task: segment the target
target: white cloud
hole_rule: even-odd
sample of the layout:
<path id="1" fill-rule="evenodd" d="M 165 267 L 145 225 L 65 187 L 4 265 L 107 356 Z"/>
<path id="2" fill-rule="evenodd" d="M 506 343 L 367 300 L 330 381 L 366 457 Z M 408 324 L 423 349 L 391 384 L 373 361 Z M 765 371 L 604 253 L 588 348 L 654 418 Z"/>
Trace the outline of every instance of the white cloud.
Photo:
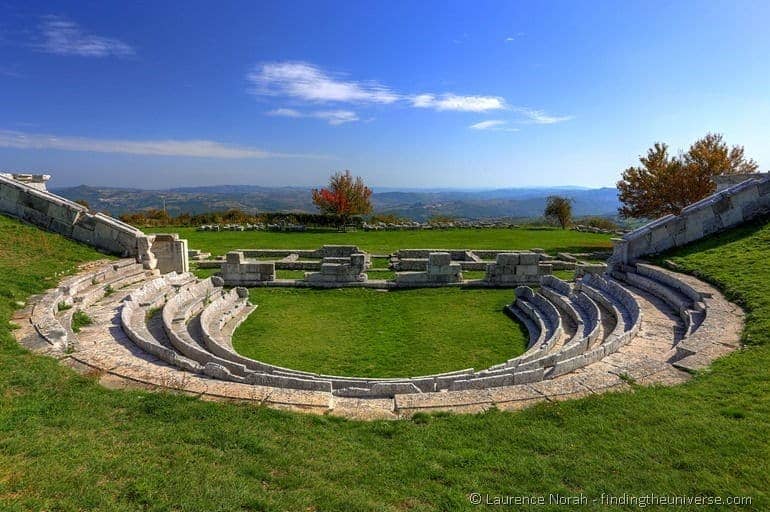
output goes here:
<path id="1" fill-rule="evenodd" d="M 506 105 L 504 98 L 493 96 L 461 96 L 453 94 L 445 94 L 438 96 L 431 94 L 421 94 L 412 97 L 412 106 L 419 108 L 431 108 L 441 111 L 449 110 L 453 111 L 480 112 L 505 109 Z"/>
<path id="2" fill-rule="evenodd" d="M 286 108 L 279 108 L 268 112 L 265 114 L 272 116 L 284 117 L 297 118 L 303 117 L 303 114 L 298 111 L 294 109 Z"/>
<path id="3" fill-rule="evenodd" d="M 524 36 L 524 32 L 518 32 L 512 36 L 509 36 L 504 39 L 505 44 L 506 43 L 510 43 Z"/>
<path id="4" fill-rule="evenodd" d="M 487 95 L 461 95 L 453 93 L 432 93 L 404 94 L 376 82 L 365 82 L 352 80 L 329 73 L 312 64 L 304 62 L 285 61 L 263 63 L 257 66 L 247 76 L 253 94 L 259 96 L 278 96 L 288 98 L 297 103 L 344 103 L 357 105 L 368 104 L 408 104 L 415 108 L 432 109 L 438 111 L 448 111 L 480 113 L 509 110 L 518 113 L 521 117 L 520 123 L 553 124 L 570 120 L 573 116 L 552 116 L 543 111 L 525 107 L 511 107 L 503 97 Z M 360 120 L 357 113 L 349 110 L 320 110 L 305 112 L 292 108 L 278 108 L 267 112 L 267 115 L 295 118 L 312 118 L 323 119 L 333 125 L 337 125 Z M 492 129 L 513 131 L 517 129 L 501 127 L 509 121 L 484 122 L 472 126 L 473 129 Z M 518 33 L 505 39 L 511 41 L 523 34 Z"/>
<path id="5" fill-rule="evenodd" d="M 122 57 L 133 55 L 135 51 L 131 46 L 117 39 L 99 36 L 85 33 L 76 23 L 60 16 L 45 16 L 41 25 L 41 32 L 43 41 L 36 46 L 39 50 L 49 53 L 61 55 L 69 55 L 89 57 L 104 57 L 112 55 Z"/>
<path id="6" fill-rule="evenodd" d="M 499 120 L 488 120 L 473 124 L 469 128 L 477 130 L 486 130 L 504 125 L 507 121 Z"/>
<path id="7" fill-rule="evenodd" d="M 502 120 L 487 120 L 470 125 L 469 128 L 474 130 L 495 131 L 506 131 L 510 132 L 519 131 L 519 128 L 511 128 L 506 126 L 509 122 Z"/>
<path id="8" fill-rule="evenodd" d="M 310 102 L 322 102 L 391 104 L 403 100 L 409 100 L 414 107 L 457 111 L 480 112 L 505 108 L 505 101 L 502 97 L 471 95 L 465 96 L 448 93 L 439 95 L 431 94 L 422 94 L 407 96 L 394 91 L 390 88 L 375 82 L 364 82 L 347 80 L 335 77 L 316 66 L 305 62 L 271 62 L 258 65 L 246 78 L 253 85 L 251 92 L 256 95 L 283 96 Z"/>
<path id="9" fill-rule="evenodd" d="M 334 111 L 323 111 L 313 112 L 310 116 L 322 119 L 327 120 L 330 125 L 338 125 L 350 122 L 354 122 L 359 120 L 358 116 L 355 112 L 343 110 L 338 110 Z"/>
<path id="10" fill-rule="evenodd" d="M 537 124 L 554 124 L 570 120 L 574 118 L 574 116 L 554 116 L 546 114 L 544 111 L 523 107 L 519 107 L 512 109 L 524 117 L 526 122 Z"/>
<path id="11" fill-rule="evenodd" d="M 333 77 L 312 64 L 301 62 L 273 62 L 260 65 L 246 77 L 254 87 L 252 92 L 258 95 L 266 95 L 285 96 L 313 102 L 381 103 L 388 104 L 396 101 L 400 98 L 388 88 L 373 82 L 362 82 L 348 81 Z"/>
<path id="12" fill-rule="evenodd" d="M 331 125 L 338 125 L 350 122 L 354 122 L 359 120 L 358 116 L 355 112 L 347 110 L 313 111 L 304 113 L 294 109 L 288 108 L 280 108 L 266 112 L 266 115 L 273 116 L 295 118 L 314 118 L 326 120 Z"/>
<path id="13" fill-rule="evenodd" d="M 326 158 L 321 156 L 274 153 L 250 147 L 235 146 L 207 140 L 147 140 L 143 141 L 112 139 L 99 139 L 38 134 L 0 130 L 0 147 L 23 149 L 52 149 L 68 151 L 77 151 L 107 153 L 117 153 L 158 156 L 177 156 L 207 158 L 236 159 L 286 157 Z"/>

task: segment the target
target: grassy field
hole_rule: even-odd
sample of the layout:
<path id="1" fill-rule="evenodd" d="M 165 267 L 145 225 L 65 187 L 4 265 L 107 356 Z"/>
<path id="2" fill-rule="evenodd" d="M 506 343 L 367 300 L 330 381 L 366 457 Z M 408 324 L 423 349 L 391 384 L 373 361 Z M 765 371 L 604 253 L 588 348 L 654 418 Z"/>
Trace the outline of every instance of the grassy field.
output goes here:
<path id="1" fill-rule="evenodd" d="M 769 510 L 770 496 L 770 225 L 745 228 L 681 251 L 671 258 L 718 284 L 749 310 L 746 334 L 750 346 L 723 359 L 685 385 L 672 388 L 648 388 L 560 403 L 543 404 L 517 413 L 490 412 L 479 415 L 420 415 L 411 420 L 367 423 L 289 413 L 248 405 L 212 403 L 174 394 L 108 390 L 49 359 L 27 353 L 12 338 L 8 320 L 15 303 L 52 285 L 78 262 L 99 257 L 97 253 L 0 216 L 0 476 L 0 510 L 231 511 L 255 510 L 334 511 L 473 510 L 468 494 L 515 495 L 584 494 L 589 498 L 585 509 L 608 510 L 597 501 L 602 494 L 751 496 L 752 504 L 739 510 Z M 536 510 L 567 510 L 571 507 L 551 505 Z M 614 509 L 639 510 L 631 505 Z"/>
<path id="2" fill-rule="evenodd" d="M 233 342 L 237 351 L 252 358 L 291 368 L 328 374 L 379 377 L 423 375 L 473 367 L 479 369 L 502 362 L 525 351 L 527 331 L 503 313 L 503 307 L 513 301 L 513 290 L 420 289 L 389 292 L 365 289 L 316 290 L 273 288 L 256 288 L 251 290 L 251 301 L 259 307 L 236 331 Z"/>
<path id="3" fill-rule="evenodd" d="M 310 231 L 301 233 L 264 232 L 256 231 L 234 232 L 200 232 L 192 228 L 159 228 L 145 230 L 149 232 L 177 232 L 189 241 L 189 247 L 220 256 L 231 250 L 254 248 L 299 249 L 314 249 L 326 244 L 353 244 L 373 254 L 386 254 L 402 248 L 457 248 L 480 249 L 529 249 L 539 247 L 551 252 L 561 251 L 574 252 L 606 249 L 610 247 L 610 236 L 606 235 L 556 229 L 460 229 L 413 231 L 363 231 L 343 233 L 327 230 Z"/>

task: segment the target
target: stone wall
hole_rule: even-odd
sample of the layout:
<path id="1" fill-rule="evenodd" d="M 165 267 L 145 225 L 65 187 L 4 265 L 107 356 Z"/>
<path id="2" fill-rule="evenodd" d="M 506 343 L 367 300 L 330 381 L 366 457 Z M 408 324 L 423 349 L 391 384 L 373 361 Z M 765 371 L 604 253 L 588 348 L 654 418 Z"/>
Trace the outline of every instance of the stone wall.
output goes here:
<path id="1" fill-rule="evenodd" d="M 717 187 L 716 192 L 720 192 L 728 188 L 743 182 L 747 180 L 747 175 L 743 174 L 735 174 L 731 175 L 714 176 L 713 180 Z M 753 179 L 758 179 L 770 177 L 770 172 L 766 172 L 764 173 L 757 173 L 750 176 Z"/>
<path id="2" fill-rule="evenodd" d="M 765 173 L 754 175 L 743 175 L 744 181 L 730 186 L 683 209 L 679 215 L 667 215 L 625 235 L 620 239 L 614 239 L 613 254 L 609 261 L 610 265 L 627 264 L 646 255 L 659 253 L 675 247 L 679 247 L 712 234 L 735 226 L 759 216 L 770 212 L 770 174 Z"/>
<path id="3" fill-rule="evenodd" d="M 460 263 L 453 263 L 450 252 L 432 252 L 428 254 L 428 262 L 426 272 L 401 272 L 396 275 L 396 283 L 398 286 L 435 285 L 455 283 L 459 283 L 463 280 L 461 267 Z"/>
<path id="4" fill-rule="evenodd" d="M 269 281 L 274 281 L 276 276 L 275 267 L 275 262 L 265 262 L 246 258 L 243 251 L 232 251 L 227 253 L 226 259 L 221 266 L 221 276 L 224 280 L 225 285 L 230 286 L 252 286 Z"/>
<path id="5" fill-rule="evenodd" d="M 183 273 L 189 271 L 189 257 L 188 253 L 187 240 L 179 238 L 179 234 L 157 234 L 149 236 L 153 238 L 149 249 L 157 261 L 156 268 L 163 274 L 171 272 Z"/>
<path id="6" fill-rule="evenodd" d="M 46 191 L 45 183 L 51 176 L 45 175 L 17 174 L 0 173 L 0 212 L 17 218 L 46 230 L 57 233 L 105 252 L 123 257 L 133 257 L 150 269 L 159 268 L 163 273 L 171 271 L 184 272 L 188 270 L 186 241 L 175 238 L 173 242 L 162 236 L 156 245 L 157 235 L 146 235 L 138 229 L 105 214 L 89 212 L 89 208 Z M 152 252 L 157 249 L 163 255 L 160 259 Z"/>
<path id="7" fill-rule="evenodd" d="M 519 252 L 515 253 L 498 253 L 496 256 L 496 261 L 487 265 L 485 280 L 492 285 L 501 286 L 505 286 L 531 284 L 536 284 L 540 282 L 540 276 L 551 274 L 552 270 L 552 265 L 545 263 L 540 263 L 541 254 L 533 252 Z"/>
<path id="8" fill-rule="evenodd" d="M 325 257 L 322 263 L 320 272 L 305 273 L 305 280 L 312 285 L 321 286 L 325 287 L 330 286 L 344 285 L 350 283 L 357 283 L 366 282 L 368 278 L 367 274 L 365 273 L 367 262 L 365 254 L 360 253 L 356 254 L 352 254 L 347 258 L 336 256 Z"/>

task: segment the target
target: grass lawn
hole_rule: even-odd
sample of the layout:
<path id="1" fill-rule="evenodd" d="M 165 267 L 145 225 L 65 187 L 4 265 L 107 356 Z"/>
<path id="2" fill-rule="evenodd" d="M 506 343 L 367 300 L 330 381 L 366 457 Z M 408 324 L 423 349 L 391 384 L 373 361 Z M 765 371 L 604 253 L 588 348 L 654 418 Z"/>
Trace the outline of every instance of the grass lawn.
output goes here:
<path id="1" fill-rule="evenodd" d="M 297 233 L 251 231 L 237 232 L 200 232 L 192 228 L 146 228 L 147 232 L 176 232 L 188 240 L 190 249 L 198 249 L 215 255 L 222 255 L 231 250 L 256 248 L 293 249 L 314 249 L 326 244 L 353 244 L 373 254 L 387 254 L 399 249 L 412 248 L 520 249 L 529 249 L 538 247 L 554 253 L 558 251 L 581 252 L 611 248 L 610 236 L 606 235 L 548 228 L 534 229 L 457 229 L 414 231 L 362 231 L 343 233 L 332 230 L 320 230 Z"/>
<path id="2" fill-rule="evenodd" d="M 560 403 L 543 404 L 517 413 L 490 412 L 478 415 L 420 415 L 411 420 L 367 423 L 284 412 L 251 405 L 213 403 L 166 393 L 108 390 L 47 358 L 26 353 L 12 338 L 8 321 L 16 302 L 53 285 L 78 262 L 100 257 L 99 253 L 0 216 L 0 510 L 238 511 L 249 510 L 386 511 L 479 510 L 468 502 L 469 493 L 511 495 L 586 494 L 589 499 L 587 509 L 608 510 L 592 500 L 604 494 L 750 496 L 753 504 L 740 510 L 769 510 L 770 498 L 770 225 L 740 229 L 669 257 L 717 283 L 749 310 L 746 336 L 750 346 L 723 359 L 685 385 L 672 388 L 654 387 Z M 536 510 L 570 510 L 563 506 L 543 506 Z"/>
<path id="3" fill-rule="evenodd" d="M 270 363 L 301 370 L 338 375 L 380 377 L 430 374 L 474 367 L 480 369 L 502 362 L 523 352 L 527 341 L 526 330 L 503 313 L 503 307 L 513 301 L 513 290 L 419 289 L 387 292 L 367 289 L 308 290 L 304 289 L 255 288 L 251 290 L 250 300 L 259 307 L 236 331 L 233 341 L 234 346 L 241 354 Z"/>

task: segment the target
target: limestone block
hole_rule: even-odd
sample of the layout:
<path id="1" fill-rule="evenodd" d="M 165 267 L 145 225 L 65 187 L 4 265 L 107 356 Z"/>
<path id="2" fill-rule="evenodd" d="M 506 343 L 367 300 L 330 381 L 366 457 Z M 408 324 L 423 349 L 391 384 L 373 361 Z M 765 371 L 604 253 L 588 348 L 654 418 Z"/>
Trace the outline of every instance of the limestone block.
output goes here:
<path id="1" fill-rule="evenodd" d="M 350 256 L 350 262 L 351 266 L 358 268 L 362 270 L 365 268 L 366 262 L 366 255 L 362 253 L 355 253 Z"/>
<path id="2" fill-rule="evenodd" d="M 233 251 L 227 253 L 226 258 L 226 264 L 233 264 L 238 265 L 244 262 L 245 258 L 243 252 Z"/>
<path id="3" fill-rule="evenodd" d="M 451 255 L 447 252 L 435 252 L 429 254 L 428 258 L 429 262 L 429 266 L 439 267 L 444 266 L 448 267 L 451 262 Z"/>
<path id="4" fill-rule="evenodd" d="M 745 220 L 743 214 L 743 208 L 745 204 L 741 203 L 742 204 L 733 204 L 731 208 L 723 212 L 719 216 L 721 223 L 721 227 L 726 228 L 734 226 L 741 223 Z M 754 201 L 747 204 L 751 204 L 757 201 Z"/>
<path id="5" fill-rule="evenodd" d="M 523 253 L 519 253 L 519 265 L 537 265 L 540 259 L 540 254 L 533 252 L 525 252 Z"/>
<path id="6" fill-rule="evenodd" d="M 527 275 L 529 276 L 534 275 L 538 275 L 538 266 L 535 262 L 535 264 L 521 264 L 515 267 L 515 275 Z"/>
<path id="7" fill-rule="evenodd" d="M 499 253 L 496 257 L 496 265 L 499 267 L 513 267 L 517 266 L 520 262 L 519 253 Z"/>

